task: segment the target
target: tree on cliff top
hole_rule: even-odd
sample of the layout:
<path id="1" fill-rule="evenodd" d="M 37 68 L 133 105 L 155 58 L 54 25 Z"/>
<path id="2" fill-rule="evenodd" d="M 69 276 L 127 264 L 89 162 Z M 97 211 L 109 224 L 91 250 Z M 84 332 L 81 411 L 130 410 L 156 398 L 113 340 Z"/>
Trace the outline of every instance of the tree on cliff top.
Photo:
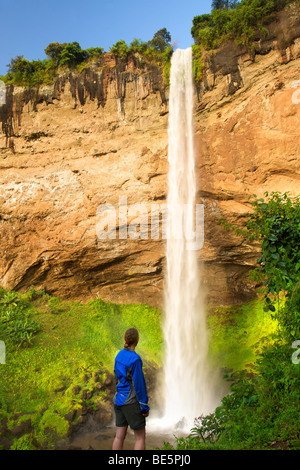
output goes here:
<path id="1" fill-rule="evenodd" d="M 150 62 L 163 65 L 163 70 L 165 83 L 169 84 L 170 62 L 173 51 L 173 48 L 171 44 L 171 35 L 166 28 L 162 28 L 154 34 L 153 38 L 149 41 L 145 42 L 135 38 L 128 47 L 127 43 L 123 39 L 114 44 L 110 49 L 110 53 L 121 59 L 127 59 L 128 54 L 139 53 L 144 59 L 146 58 Z"/>
<path id="2" fill-rule="evenodd" d="M 227 10 L 231 8 L 232 9 L 236 8 L 237 4 L 239 3 L 238 0 L 213 0 L 211 8 L 214 9 L 225 9 Z"/>
<path id="3" fill-rule="evenodd" d="M 119 40 L 110 48 L 110 52 L 114 55 L 118 56 L 121 58 L 126 58 L 129 51 L 130 50 L 125 41 L 126 40 Z"/>
<path id="4" fill-rule="evenodd" d="M 66 45 L 66 43 L 51 42 L 46 48 L 45 51 L 46 55 L 52 59 L 56 64 L 60 64 L 59 63 L 61 56 L 63 50 Z"/>
<path id="5" fill-rule="evenodd" d="M 24 58 L 24 56 L 17 56 L 11 59 L 10 64 L 7 65 L 8 69 L 8 74 L 3 78 L 8 82 L 14 83 L 17 85 L 35 86 L 36 85 L 45 82 L 45 83 L 53 77 L 53 71 L 51 67 L 52 64 L 49 64 L 49 60 L 34 60 L 30 61 Z"/>
<path id="6" fill-rule="evenodd" d="M 75 42 L 70 43 L 66 44 L 61 53 L 60 60 L 60 65 L 63 65 L 74 66 L 82 62 L 88 58 L 88 55 L 86 51 L 81 49 L 79 43 L 75 41 Z"/>
<path id="7" fill-rule="evenodd" d="M 134 39 L 129 47 L 124 40 L 119 40 L 110 48 L 110 52 L 114 55 L 118 56 L 122 58 L 126 58 L 128 53 L 133 52 L 139 52 L 148 56 L 150 51 L 162 54 L 171 47 L 171 36 L 166 28 L 162 28 L 154 34 L 153 38 L 149 42 L 144 42 L 139 39 Z"/>
<path id="8" fill-rule="evenodd" d="M 64 43 L 52 42 L 46 47 L 45 52 L 48 57 L 54 62 L 56 66 L 62 65 L 66 65 L 73 66 L 78 64 L 91 57 L 98 57 L 102 55 L 104 51 L 104 49 L 100 47 L 92 47 L 86 50 L 82 49 L 78 42 Z"/>
<path id="9" fill-rule="evenodd" d="M 153 39 L 149 42 L 152 47 L 160 52 L 164 52 L 171 44 L 171 36 L 169 32 L 168 32 L 166 28 L 162 28 L 154 34 Z"/>

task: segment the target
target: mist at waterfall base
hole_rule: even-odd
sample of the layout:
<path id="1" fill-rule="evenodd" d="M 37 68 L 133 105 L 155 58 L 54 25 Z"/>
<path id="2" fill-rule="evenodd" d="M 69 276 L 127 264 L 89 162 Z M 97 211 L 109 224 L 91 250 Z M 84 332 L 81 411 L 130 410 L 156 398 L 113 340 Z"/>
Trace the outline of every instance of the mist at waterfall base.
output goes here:
<path id="1" fill-rule="evenodd" d="M 196 198 L 196 188 L 193 121 L 193 101 L 194 93 L 192 73 L 192 48 L 183 50 L 177 49 L 172 56 L 170 80 L 169 113 L 168 146 L 168 164 L 169 162 L 167 207 L 168 213 L 168 232 L 166 252 L 166 275 L 164 325 L 165 355 L 163 365 L 163 376 L 158 391 L 157 398 L 159 409 L 155 417 L 155 410 L 148 419 L 149 428 L 189 430 L 194 426 L 195 418 L 213 412 L 219 401 L 216 391 L 217 379 L 209 368 L 208 359 L 208 343 L 205 312 L 200 286 L 200 274 L 198 264 L 198 251 L 189 248 L 189 240 L 183 227 L 193 227 Z"/>

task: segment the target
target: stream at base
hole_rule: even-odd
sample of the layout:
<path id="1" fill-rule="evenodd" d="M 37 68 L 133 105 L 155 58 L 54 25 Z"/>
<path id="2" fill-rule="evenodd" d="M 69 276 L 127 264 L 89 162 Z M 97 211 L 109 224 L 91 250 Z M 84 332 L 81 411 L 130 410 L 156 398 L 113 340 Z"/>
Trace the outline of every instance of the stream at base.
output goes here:
<path id="1" fill-rule="evenodd" d="M 115 427 L 113 423 L 112 424 L 102 428 L 97 432 L 87 432 L 79 433 L 71 439 L 68 445 L 61 448 L 61 450 L 111 450 L 115 434 Z M 175 447 L 176 441 L 174 434 L 178 437 L 185 436 L 188 434 L 187 433 L 167 430 L 161 430 L 154 428 L 150 425 L 146 427 L 146 450 L 161 449 L 166 441 Z M 134 433 L 129 427 L 128 430 L 124 445 L 124 450 L 133 450 L 134 444 Z"/>

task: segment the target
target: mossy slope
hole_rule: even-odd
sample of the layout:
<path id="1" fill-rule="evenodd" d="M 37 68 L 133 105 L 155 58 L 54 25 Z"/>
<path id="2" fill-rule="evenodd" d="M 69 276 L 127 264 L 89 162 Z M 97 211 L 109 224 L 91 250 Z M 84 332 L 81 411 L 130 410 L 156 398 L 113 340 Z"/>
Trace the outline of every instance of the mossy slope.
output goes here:
<path id="1" fill-rule="evenodd" d="M 32 290 L 26 294 L 10 293 L 1 290 L 1 335 L 6 334 L 3 339 L 6 344 L 6 364 L 1 364 L 0 389 L 0 414 L 2 438 L 13 440 L 15 448 L 49 448 L 67 436 L 89 411 L 109 412 L 111 405 L 111 394 L 113 387 L 113 362 L 116 354 L 123 346 L 123 332 L 130 327 L 137 327 L 141 337 L 138 350 L 144 360 L 144 368 L 158 368 L 160 364 L 162 341 L 159 310 L 145 305 L 121 305 L 106 303 L 99 299 L 83 304 L 75 302 L 64 302 L 57 298 Z M 12 313 L 18 311 L 18 328 L 7 328 Z M 26 335 L 26 328 L 34 326 L 34 336 Z M 27 423 L 27 433 L 23 436 L 24 426 L 19 427 L 22 421 Z"/>

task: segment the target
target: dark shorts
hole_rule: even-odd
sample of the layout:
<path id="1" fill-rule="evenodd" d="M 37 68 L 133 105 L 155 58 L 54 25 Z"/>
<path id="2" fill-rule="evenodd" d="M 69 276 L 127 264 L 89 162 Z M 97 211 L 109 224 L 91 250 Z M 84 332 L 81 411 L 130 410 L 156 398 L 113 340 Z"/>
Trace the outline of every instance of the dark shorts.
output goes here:
<path id="1" fill-rule="evenodd" d="M 129 405 L 118 406 L 114 405 L 115 417 L 117 427 L 124 427 L 129 425 L 132 430 L 138 430 L 144 428 L 146 423 L 145 418 L 142 414 L 141 409 L 139 403 L 127 404 Z"/>

